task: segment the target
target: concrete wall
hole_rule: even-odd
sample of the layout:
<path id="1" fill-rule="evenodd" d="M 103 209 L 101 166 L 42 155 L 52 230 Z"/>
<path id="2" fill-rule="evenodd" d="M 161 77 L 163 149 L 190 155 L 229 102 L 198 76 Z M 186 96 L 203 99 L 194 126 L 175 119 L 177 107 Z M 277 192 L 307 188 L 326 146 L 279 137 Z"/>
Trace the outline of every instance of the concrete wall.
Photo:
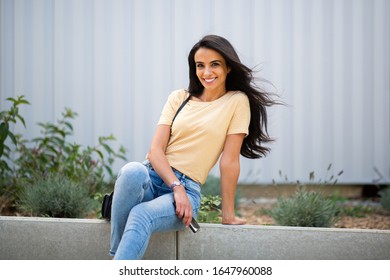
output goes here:
<path id="1" fill-rule="evenodd" d="M 238 259 L 299 260 L 310 259 L 314 260 L 335 259 L 390 259 L 390 231 L 311 228 L 268 226 L 226 226 L 211 224 L 201 224 L 201 229 L 196 235 L 190 231 L 161 233 L 153 235 L 144 258 L 149 259 Z M 108 254 L 110 233 L 110 224 L 101 220 L 10 217 L 0 217 L 0 259 L 16 260 L 29 259 L 74 259 L 78 260 L 87 259 L 110 259 Z"/>
<path id="2" fill-rule="evenodd" d="M 209 224 L 203 226 L 202 230 L 195 236 L 190 232 L 179 233 L 179 254 L 178 259 L 249 259 L 254 260 L 258 259 L 275 260 L 305 260 L 350 259 L 390 259 L 390 231 L 364 230 L 353 230 L 329 228 L 307 228 L 272 226 L 225 226 Z M 198 248 L 191 251 L 184 248 Z"/>
<path id="3" fill-rule="evenodd" d="M 103 220 L 91 219 L 68 219 L 48 218 L 6 217 L 0 217 L 0 259 L 33 259 L 37 260 L 54 259 L 61 259 L 65 260 L 74 259 L 78 260 L 85 259 L 90 260 L 95 259 L 99 260 L 112 259 L 109 255 L 110 229 L 110 224 Z M 149 247 L 145 255 L 146 259 L 176 259 L 176 232 L 170 232 L 153 236 L 150 241 Z M 153 249 L 158 247 L 158 251 Z"/>

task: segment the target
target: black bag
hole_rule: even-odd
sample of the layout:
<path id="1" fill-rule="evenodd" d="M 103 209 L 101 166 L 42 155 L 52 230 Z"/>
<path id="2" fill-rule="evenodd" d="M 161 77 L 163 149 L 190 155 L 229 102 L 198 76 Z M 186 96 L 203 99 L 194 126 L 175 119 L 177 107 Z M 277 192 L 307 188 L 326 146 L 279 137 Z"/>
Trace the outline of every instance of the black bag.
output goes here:
<path id="1" fill-rule="evenodd" d="M 105 194 L 103 198 L 101 213 L 102 217 L 107 220 L 110 221 L 111 219 L 111 215 L 112 201 L 114 192 L 111 192 L 111 194 Z M 181 105 L 178 109 L 172 121 L 171 127 L 172 129 L 172 125 L 176 117 L 180 111 L 190 99 L 191 95 L 188 96 L 188 97 Z"/>
<path id="2" fill-rule="evenodd" d="M 101 213 L 102 217 L 107 220 L 110 221 L 111 217 L 111 211 L 113 195 L 113 192 L 110 193 L 112 194 L 105 194 L 103 198 Z"/>

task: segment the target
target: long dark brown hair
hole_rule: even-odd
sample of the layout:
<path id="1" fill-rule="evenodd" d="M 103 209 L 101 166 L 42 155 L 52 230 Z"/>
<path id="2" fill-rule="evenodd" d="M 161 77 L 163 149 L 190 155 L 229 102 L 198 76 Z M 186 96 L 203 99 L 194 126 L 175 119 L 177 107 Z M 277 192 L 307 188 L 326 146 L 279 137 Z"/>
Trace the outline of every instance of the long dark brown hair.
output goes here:
<path id="1" fill-rule="evenodd" d="M 250 103 L 251 118 L 249 126 L 249 132 L 248 136 L 244 138 L 243 144 L 240 151 L 242 156 L 253 159 L 265 156 L 271 150 L 262 144 L 274 141 L 269 136 L 267 128 L 267 112 L 265 108 L 279 103 L 272 98 L 270 93 L 260 89 L 254 82 L 253 70 L 242 64 L 235 50 L 228 40 L 220 36 L 214 35 L 207 35 L 194 45 L 190 52 L 188 57 L 189 71 L 189 85 L 188 90 L 191 95 L 198 96 L 202 94 L 204 88 L 196 74 L 196 66 L 194 58 L 195 54 L 199 48 L 206 48 L 211 49 L 219 53 L 225 60 L 226 64 L 231 70 L 227 76 L 226 81 L 226 91 L 241 91 L 247 95 Z"/>

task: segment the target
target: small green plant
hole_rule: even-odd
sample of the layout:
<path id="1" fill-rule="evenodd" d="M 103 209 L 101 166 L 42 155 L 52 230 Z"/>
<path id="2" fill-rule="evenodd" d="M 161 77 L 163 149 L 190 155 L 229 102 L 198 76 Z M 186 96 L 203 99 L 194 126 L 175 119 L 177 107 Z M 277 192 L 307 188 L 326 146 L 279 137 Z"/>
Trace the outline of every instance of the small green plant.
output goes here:
<path id="1" fill-rule="evenodd" d="M 201 201 L 201 205 L 198 214 L 198 218 L 197 218 L 199 222 L 210 223 L 220 223 L 222 220 L 221 213 L 222 213 L 221 209 L 222 203 L 221 197 L 217 195 L 203 195 Z"/>
<path id="2" fill-rule="evenodd" d="M 320 192 L 312 192 L 306 191 L 304 187 L 300 187 L 296 193 L 291 198 L 279 198 L 274 208 L 269 211 L 270 216 L 280 225 L 287 226 L 316 227 L 330 227 L 336 220 L 337 207 L 332 200 L 324 198 Z"/>
<path id="3" fill-rule="evenodd" d="M 274 208 L 268 211 L 269 215 L 280 225 L 287 226 L 318 227 L 330 227 L 337 219 L 337 215 L 340 211 L 335 200 L 330 198 L 325 198 L 320 191 L 308 191 L 305 186 L 299 181 L 295 184 L 299 187 L 292 197 L 288 198 L 279 198 Z M 319 187 L 337 183 L 338 179 L 343 173 L 341 170 L 337 175 L 327 175 L 332 168 L 332 164 L 328 164 L 326 179 L 320 179 L 316 181 L 314 171 L 309 173 L 309 179 L 310 185 Z M 279 170 L 279 175 L 285 182 L 289 183 L 288 177 Z M 276 185 L 275 179 L 273 182 Z"/>
<path id="4" fill-rule="evenodd" d="M 26 187 L 21 194 L 19 202 L 17 204 L 20 210 L 35 216 L 42 216 L 66 218 L 78 218 L 83 217 L 92 210 L 94 201 L 90 197 L 86 188 L 66 176 L 66 175 L 58 173 L 48 173 L 47 175 L 39 177 L 35 177 L 33 182 L 26 182 Z"/>
<path id="5" fill-rule="evenodd" d="M 386 188 L 382 190 L 379 192 L 380 198 L 380 202 L 383 208 L 384 208 L 389 211 L 390 211 L 390 187 L 386 187 Z"/>
<path id="6" fill-rule="evenodd" d="M 212 175 L 209 175 L 207 178 L 206 182 L 202 185 L 201 191 L 202 195 L 221 196 L 221 183 L 220 178 Z M 235 196 L 235 205 L 237 205 L 239 204 L 239 200 L 241 196 L 240 192 L 237 188 Z"/>
<path id="7" fill-rule="evenodd" d="M 25 96 L 19 96 L 15 99 L 10 97 L 6 100 L 12 102 L 11 109 L 0 112 L 0 214 L 4 209 L 8 209 L 13 203 L 15 199 L 15 191 L 13 186 L 15 182 L 13 166 L 12 152 L 17 145 L 18 136 L 12 132 L 12 126 L 20 122 L 25 126 L 25 121 L 19 112 L 19 106 L 23 104 L 29 104 L 29 102 L 23 98 Z"/>
<path id="8" fill-rule="evenodd" d="M 10 123 L 16 124 L 18 120 L 25 126 L 25 121 L 23 117 L 19 113 L 19 105 L 24 104 L 29 104 L 29 102 L 23 98 L 25 96 L 18 96 L 16 99 L 12 98 L 7 98 L 8 101 L 12 102 L 12 106 L 9 110 L 0 112 L 0 175 L 3 181 L 6 174 L 4 173 L 12 171 L 7 162 L 7 160 L 10 160 L 10 155 L 11 149 L 6 142 L 8 137 L 16 147 L 17 143 L 17 138 L 10 129 Z"/>
<path id="9" fill-rule="evenodd" d="M 48 173 L 57 173 L 62 174 L 75 181 L 80 181 L 84 186 L 88 188 L 91 195 L 102 191 L 106 186 L 106 181 L 110 182 L 115 177 L 110 167 L 116 159 L 126 160 L 125 155 L 125 149 L 120 146 L 119 151 L 115 151 L 110 147 L 109 142 L 115 140 L 114 136 L 102 137 L 98 137 L 98 145 L 83 147 L 78 144 L 70 142 L 69 139 L 73 134 L 73 127 L 70 121 L 78 115 L 70 109 L 66 108 L 62 114 L 62 118 L 55 123 L 38 123 L 42 129 L 41 136 L 30 141 L 20 140 L 17 151 L 19 156 L 15 163 L 18 167 L 18 174 L 20 178 L 33 178 L 33 175 L 39 173 L 43 176 Z M 105 174 L 108 174 L 109 179 L 105 180 Z"/>
<path id="10" fill-rule="evenodd" d="M 357 205 L 355 206 L 339 206 L 338 209 L 338 216 L 345 216 L 361 218 L 365 217 L 369 214 L 371 214 L 375 212 L 375 209 L 371 207 L 363 205 Z"/>

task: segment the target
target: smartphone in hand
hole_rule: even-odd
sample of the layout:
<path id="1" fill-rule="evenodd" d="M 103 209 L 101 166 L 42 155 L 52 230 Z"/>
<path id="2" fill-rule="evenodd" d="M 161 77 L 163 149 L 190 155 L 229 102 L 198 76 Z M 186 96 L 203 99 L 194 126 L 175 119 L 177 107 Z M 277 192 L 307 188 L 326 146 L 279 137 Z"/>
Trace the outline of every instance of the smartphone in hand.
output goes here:
<path id="1" fill-rule="evenodd" d="M 191 232 L 196 233 L 200 228 L 199 224 L 197 222 L 193 217 L 191 221 L 191 222 L 189 226 L 189 228 L 193 231 Z M 175 208 L 176 206 L 175 202 L 174 201 L 173 204 Z"/>

